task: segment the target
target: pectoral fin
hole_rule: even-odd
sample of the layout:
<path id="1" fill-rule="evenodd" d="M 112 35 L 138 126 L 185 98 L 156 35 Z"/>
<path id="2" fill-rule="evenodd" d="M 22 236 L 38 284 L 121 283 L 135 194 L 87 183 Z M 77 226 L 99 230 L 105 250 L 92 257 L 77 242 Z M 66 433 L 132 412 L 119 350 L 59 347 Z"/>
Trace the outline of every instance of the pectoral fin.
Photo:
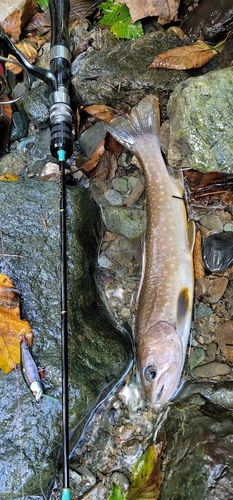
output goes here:
<path id="1" fill-rule="evenodd" d="M 195 242 L 196 234 L 196 226 L 194 221 L 189 221 L 188 224 L 188 228 L 187 226 L 188 232 L 188 241 L 189 243 L 190 253 L 193 253 L 194 246 Z"/>
<path id="2" fill-rule="evenodd" d="M 177 320 L 176 329 L 180 337 L 182 337 L 186 325 L 189 318 L 190 313 L 191 301 L 190 293 L 188 287 L 185 287 L 181 289 L 181 290 L 178 297 L 177 310 Z"/>

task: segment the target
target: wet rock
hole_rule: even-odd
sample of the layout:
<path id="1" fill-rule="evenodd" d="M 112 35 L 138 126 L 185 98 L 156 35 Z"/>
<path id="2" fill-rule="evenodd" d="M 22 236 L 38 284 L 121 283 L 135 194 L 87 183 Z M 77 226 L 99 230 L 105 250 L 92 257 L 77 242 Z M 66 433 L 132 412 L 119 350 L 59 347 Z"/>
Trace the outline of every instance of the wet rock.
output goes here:
<path id="1" fill-rule="evenodd" d="M 13 113 L 12 120 L 13 125 L 11 131 L 10 139 L 13 143 L 15 140 L 19 140 L 23 138 L 27 135 L 28 125 L 28 118 L 26 114 L 27 113 L 21 113 L 17 111 Z"/>
<path id="2" fill-rule="evenodd" d="M 3 158 L 1 159 L 0 164 L 0 172 L 3 173 L 18 175 L 23 171 L 26 166 L 26 160 L 25 155 L 19 153 L 13 152 L 8 154 Z"/>
<path id="3" fill-rule="evenodd" d="M 212 234 L 204 238 L 202 250 L 203 260 L 206 268 L 211 271 L 221 271 L 226 269 L 230 267 L 233 261 L 233 257 L 232 253 L 233 249 L 233 233 L 230 231 L 217 234 Z M 230 226 L 233 224 L 228 224 L 223 227 Z"/>
<path id="4" fill-rule="evenodd" d="M 85 154 L 88 157 L 90 157 L 92 153 L 93 153 L 100 142 L 105 136 L 106 134 L 106 130 L 102 122 L 100 121 L 99 121 L 83 132 L 80 136 L 78 141 L 81 149 Z"/>
<path id="5" fill-rule="evenodd" d="M 142 235 L 146 228 L 146 215 L 144 211 L 136 209 L 131 209 L 119 207 L 120 208 L 112 207 L 106 207 L 104 214 L 104 220 L 107 230 L 120 234 L 128 238 L 136 238 Z"/>
<path id="6" fill-rule="evenodd" d="M 45 126 L 48 126 L 49 118 L 49 96 L 50 92 L 48 87 L 49 86 L 43 83 L 28 91 L 26 95 L 22 100 L 24 110 L 28 117 L 28 118 L 33 124 L 42 128 Z"/>
<path id="7" fill-rule="evenodd" d="M 228 223 L 224 225 L 224 231 L 228 232 L 232 232 L 233 230 L 233 223 Z"/>
<path id="8" fill-rule="evenodd" d="M 100 51 L 92 49 L 80 55 L 72 64 L 73 71 L 72 84 L 76 91 L 78 101 L 85 105 L 96 104 L 108 104 L 113 107 L 122 106 L 122 101 L 131 106 L 135 105 L 146 95 L 151 92 L 159 94 L 161 105 L 162 115 L 167 115 L 166 110 L 166 103 L 167 97 L 179 82 L 184 80 L 187 76 L 185 72 L 173 71 L 162 69 L 156 69 L 148 70 L 149 65 L 157 54 L 180 45 L 180 41 L 176 36 L 160 32 L 153 32 L 133 41 L 113 42 L 106 48 Z"/>
<path id="9" fill-rule="evenodd" d="M 186 80 L 178 85 L 171 96 L 168 105 L 168 112 L 170 119 L 171 148 L 169 147 L 168 157 L 170 165 L 174 167 L 181 166 L 184 160 L 185 165 L 202 172 L 209 172 L 218 171 L 228 173 L 233 173 L 232 161 L 233 147 L 233 133 L 230 124 L 230 105 L 232 97 L 233 71 L 231 67 L 222 70 L 210 72 L 204 75 Z M 172 157 L 172 144 L 178 148 L 178 152 L 175 159 Z M 224 99 L 221 98 L 224 92 Z"/>
<path id="10" fill-rule="evenodd" d="M 27 163 L 28 167 L 28 172 L 36 174 L 40 174 L 42 169 L 47 161 L 53 158 L 50 152 L 50 145 L 51 137 L 50 130 L 51 129 L 47 128 L 39 131 L 37 140 L 34 145 L 30 152 L 30 156 Z"/>
<path id="11" fill-rule="evenodd" d="M 129 481 L 125 475 L 119 472 L 114 472 L 111 476 L 111 482 L 114 483 L 119 487 L 122 492 L 126 494 L 128 492 L 129 486 Z"/>
<path id="12" fill-rule="evenodd" d="M 38 406 L 22 377 L 20 367 L 7 375 L 0 371 L 1 402 L 0 400 L 1 443 L 0 476 L 8 479 L 0 484 L 0 500 L 10 500 L 21 495 L 22 471 L 24 480 L 24 494 L 31 498 L 41 493 L 42 488 L 46 495 L 52 479 L 56 474 L 59 449 L 61 442 L 61 373 L 60 342 L 60 259 L 59 236 L 59 187 L 53 183 L 39 183 L 34 181 L 12 183 L 0 183 L 0 216 L 5 257 L 1 265 L 3 273 L 6 269 L 15 286 L 22 292 L 22 317 L 29 321 L 34 335 L 33 348 L 33 355 L 38 365 L 43 366 L 45 372 L 44 385 L 44 396 Z M 95 269 L 102 229 L 99 210 L 86 191 L 75 188 L 67 188 L 68 235 L 69 327 L 69 395 L 70 428 L 74 431 L 71 446 L 71 450 L 76 444 L 89 409 L 99 397 L 104 398 L 129 365 L 130 349 L 128 342 L 102 302 L 95 280 Z M 23 454 L 23 470 L 21 458 Z"/>
<path id="13" fill-rule="evenodd" d="M 210 362 L 214 361 L 215 359 L 216 354 L 217 350 L 217 344 L 215 342 L 211 342 L 207 347 L 206 351 L 207 361 Z"/>
<path id="14" fill-rule="evenodd" d="M 36 136 L 32 135 L 26 138 L 22 139 L 19 143 L 17 147 L 17 151 L 22 151 L 26 152 L 26 151 L 31 149 L 35 143 L 37 139 Z"/>
<path id="15" fill-rule="evenodd" d="M 105 196 L 106 200 L 111 204 L 109 205 L 116 206 L 121 206 L 123 202 L 123 200 L 122 196 L 119 192 L 114 189 L 108 189 L 105 194 Z"/>
<path id="16" fill-rule="evenodd" d="M 213 214 L 205 214 L 205 215 L 201 217 L 199 221 L 201 225 L 205 227 L 211 231 L 213 230 L 219 233 L 221 233 L 223 230 L 223 224 L 221 220 L 217 215 Z"/>
<path id="17" fill-rule="evenodd" d="M 211 3 L 207 2 L 197 2 L 195 6 L 185 17 L 181 25 L 182 28 L 188 36 L 195 36 L 200 37 L 209 42 L 213 43 L 226 36 L 227 32 L 233 28 L 233 16 L 231 0 L 226 0 L 220 4 L 218 0 L 212 0 Z"/>
<path id="18" fill-rule="evenodd" d="M 231 412 L 225 408 L 220 395 L 223 388 L 206 383 L 196 384 L 189 385 L 189 392 L 185 399 L 181 398 L 170 410 L 161 427 L 161 435 L 166 435 L 166 447 L 163 458 L 162 482 L 159 499 L 164 500 L 176 500 L 180 499 L 193 500 L 224 500 L 232 497 L 232 487 L 231 480 L 233 469 L 232 439 L 233 427 Z M 233 392 L 231 383 L 228 389 L 231 401 Z M 217 403 L 217 392 L 219 399 Z"/>
<path id="19" fill-rule="evenodd" d="M 210 362 L 212 363 L 207 363 L 203 365 L 195 367 L 192 371 L 192 376 L 197 377 L 202 377 L 211 378 L 217 376 L 225 375 L 229 374 L 231 370 L 229 365 L 225 364 L 226 363 L 214 362 Z"/>

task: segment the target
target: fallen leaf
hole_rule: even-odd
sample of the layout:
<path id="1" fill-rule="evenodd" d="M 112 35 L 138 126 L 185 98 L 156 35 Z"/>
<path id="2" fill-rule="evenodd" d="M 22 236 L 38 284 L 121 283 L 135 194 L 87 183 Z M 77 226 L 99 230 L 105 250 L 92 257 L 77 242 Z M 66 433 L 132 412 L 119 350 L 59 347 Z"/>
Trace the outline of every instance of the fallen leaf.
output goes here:
<path id="1" fill-rule="evenodd" d="M 110 151 L 106 150 L 103 155 L 101 157 L 99 162 L 95 173 L 97 181 L 101 182 L 104 181 L 114 178 L 115 176 L 116 171 L 118 167 L 117 161 L 115 155 Z"/>
<path id="2" fill-rule="evenodd" d="M 99 161 L 100 157 L 104 154 L 105 148 L 104 144 L 105 142 L 105 138 L 103 138 L 98 145 L 88 160 L 82 165 L 81 170 L 86 174 L 92 172 L 92 176 L 95 172 L 94 171 Z"/>
<path id="3" fill-rule="evenodd" d="M 186 192 L 188 203 L 196 208 L 201 207 L 206 207 L 223 208 L 227 206 L 233 206 L 233 174 L 224 174 L 215 172 L 205 173 L 198 172 L 191 170 L 184 170 L 184 174 L 186 186 Z"/>
<path id="4" fill-rule="evenodd" d="M 149 446 L 143 455 L 139 459 L 134 466 L 131 477 L 131 483 L 128 495 L 128 500 L 145 500 L 143 499 L 157 500 L 160 492 L 161 477 L 160 464 L 160 459 L 162 452 L 164 448 L 164 441 L 161 441 L 160 443 Z"/>
<path id="5" fill-rule="evenodd" d="M 202 257 L 202 241 L 201 232 L 199 229 L 196 234 L 196 235 L 193 254 L 194 268 L 194 275 L 196 279 L 200 279 L 205 277 L 205 271 L 203 262 Z"/>
<path id="6" fill-rule="evenodd" d="M 132 23 L 140 19 L 151 16 L 159 16 L 158 22 L 162 24 L 168 23 L 172 21 L 178 21 L 177 16 L 179 5 L 179 0 L 143 0 L 139 1 L 131 0 L 118 0 L 118 3 L 123 3 L 127 5 L 129 9 L 131 17 Z"/>
<path id="7" fill-rule="evenodd" d="M 7 18 L 1 23 L 5 33 L 11 37 L 12 41 L 18 40 L 24 27 L 28 22 L 32 16 L 36 13 L 38 8 L 37 4 L 35 0 L 26 0 L 22 10 L 17 9 L 7 16 Z"/>
<path id="8" fill-rule="evenodd" d="M 185 46 L 174 48 L 156 56 L 149 68 L 162 68 L 180 70 L 185 70 L 193 68 L 200 68 L 210 60 L 218 51 L 214 48 L 209 48 L 211 47 L 201 40 L 199 40 L 194 44 L 189 46 Z"/>
<path id="9" fill-rule="evenodd" d="M 30 345 L 32 341 L 32 334 L 30 326 L 28 322 L 20 319 L 20 310 L 19 306 L 20 300 L 20 292 L 14 288 L 12 281 L 6 275 L 0 274 L 0 367 L 5 373 L 9 373 L 15 366 L 15 365 L 20 363 L 20 347 L 21 337 L 25 336 Z"/>
<path id="10" fill-rule="evenodd" d="M 0 174 L 0 181 L 14 182 L 19 180 L 19 176 L 12 174 L 4 173 L 6 174 Z"/>
<path id="11" fill-rule="evenodd" d="M 108 500 L 126 500 L 126 496 L 120 492 L 122 491 L 120 489 L 114 482 L 112 485 L 112 492 L 108 498 Z"/>
<path id="12" fill-rule="evenodd" d="M 20 52 L 25 56 L 29 63 L 34 63 L 36 59 L 38 53 L 36 48 L 34 45 L 27 41 L 23 41 L 16 44 L 15 45 Z M 19 66 L 12 63 L 6 63 L 6 68 L 16 74 L 18 74 L 22 72 L 22 68 Z M 15 57 L 11 55 L 11 59 L 15 59 Z"/>
<path id="13" fill-rule="evenodd" d="M 233 321 L 229 320 L 222 324 L 221 325 L 219 329 L 215 332 L 216 338 L 216 340 L 222 352 L 227 359 L 232 363 L 233 363 Z"/>
<path id="14" fill-rule="evenodd" d="M 116 110 L 115 109 L 105 105 L 92 105 L 84 108 L 83 110 L 92 116 L 97 118 L 107 123 L 111 121 L 114 118 L 123 114 Z"/>

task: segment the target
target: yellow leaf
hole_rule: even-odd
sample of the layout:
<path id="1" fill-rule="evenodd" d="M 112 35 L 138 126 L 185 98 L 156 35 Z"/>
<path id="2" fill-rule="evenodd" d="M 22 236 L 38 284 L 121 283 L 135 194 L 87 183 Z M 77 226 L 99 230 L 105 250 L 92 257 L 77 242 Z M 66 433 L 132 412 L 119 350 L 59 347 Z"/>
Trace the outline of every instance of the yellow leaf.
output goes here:
<path id="1" fill-rule="evenodd" d="M 216 48 L 212 48 L 204 42 L 199 39 L 196 43 L 190 46 L 184 46 L 169 50 L 163 53 L 156 56 L 149 68 L 162 68 L 180 70 L 185 70 L 193 68 L 197 68 L 201 67 L 209 61 L 217 52 Z"/>
<path id="2" fill-rule="evenodd" d="M 37 49 L 31 43 L 24 41 L 15 44 L 17 48 L 27 59 L 31 64 L 35 62 L 37 55 Z M 22 73 L 22 68 L 12 63 L 6 63 L 6 64 L 7 69 L 18 75 L 21 71 Z M 11 55 L 11 59 L 15 59 L 15 57 Z"/>
<path id="3" fill-rule="evenodd" d="M 4 173 L 6 174 L 0 174 L 0 181 L 4 181 L 11 182 L 18 181 L 19 179 L 19 177 L 15 175 L 11 174 Z"/>
<path id="4" fill-rule="evenodd" d="M 32 334 L 30 326 L 28 322 L 20 319 L 20 311 L 19 306 L 20 292 L 14 288 L 12 281 L 6 276 L 0 273 L 0 367 L 5 373 L 9 373 L 15 366 L 15 365 L 20 363 L 20 344 L 22 336 L 26 338 L 30 345 L 32 341 Z"/>

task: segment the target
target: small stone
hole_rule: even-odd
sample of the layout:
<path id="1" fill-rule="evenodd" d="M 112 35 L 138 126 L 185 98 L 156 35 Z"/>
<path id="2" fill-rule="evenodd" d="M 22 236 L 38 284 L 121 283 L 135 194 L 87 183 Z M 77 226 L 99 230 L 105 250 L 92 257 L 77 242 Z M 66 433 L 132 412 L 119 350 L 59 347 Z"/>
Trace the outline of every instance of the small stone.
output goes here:
<path id="1" fill-rule="evenodd" d="M 205 359 L 206 353 L 205 355 L 205 350 L 201 348 L 198 348 L 194 350 L 194 351 L 190 356 L 188 360 L 188 365 L 191 371 L 197 366 L 202 363 Z"/>
<path id="2" fill-rule="evenodd" d="M 121 193 L 125 194 L 128 190 L 128 182 L 126 178 L 116 178 L 112 180 L 112 184 L 113 188 Z"/>
<path id="3" fill-rule="evenodd" d="M 195 319 L 197 319 L 203 317 L 210 316 L 212 313 L 213 312 L 211 308 L 202 302 L 200 302 L 198 306 L 195 310 L 195 314 L 194 312 Z"/>
<path id="4" fill-rule="evenodd" d="M 25 138 L 19 141 L 17 148 L 17 151 L 26 151 L 30 149 L 34 145 L 37 140 L 36 136 L 32 135 L 30 136 Z"/>
<path id="5" fill-rule="evenodd" d="M 224 231 L 228 232 L 229 231 L 233 232 L 233 223 L 228 223 L 224 225 Z"/>
<path id="6" fill-rule="evenodd" d="M 224 363 L 215 362 L 211 362 L 200 366 L 195 367 L 192 371 L 192 376 L 197 377 L 201 377 L 212 378 L 218 376 L 225 375 L 229 374 L 231 370 L 229 365 L 228 365 Z"/>
<path id="7" fill-rule="evenodd" d="M 42 127 L 49 122 L 49 95 L 50 91 L 47 85 L 43 83 L 34 88 L 31 89 L 22 100 L 24 109 L 29 119 L 33 124 L 37 126 Z"/>
<path id="8" fill-rule="evenodd" d="M 121 314 L 123 318 L 127 318 L 129 317 L 131 313 L 129 309 L 127 308 L 123 308 L 121 312 Z"/>
<path id="9" fill-rule="evenodd" d="M 26 114 L 27 113 L 21 113 L 17 111 L 13 113 L 12 119 L 13 125 L 11 131 L 10 138 L 11 142 L 22 139 L 23 138 L 27 135 L 28 127 L 28 118 Z"/>
<path id="10" fill-rule="evenodd" d="M 98 259 L 98 266 L 104 268 L 108 269 L 108 268 L 112 267 L 113 264 L 112 263 L 105 255 L 100 255 Z"/>
<path id="11" fill-rule="evenodd" d="M 125 167 L 126 168 L 130 166 L 132 154 L 128 151 L 123 151 L 120 156 L 119 155 L 118 162 L 119 166 Z"/>
<path id="12" fill-rule="evenodd" d="M 109 205 L 116 206 L 120 206 L 123 204 L 123 200 L 122 196 L 119 192 L 114 189 L 108 189 L 105 194 L 105 196 L 106 200 L 111 204 Z"/>
<path id="13" fill-rule="evenodd" d="M 213 214 L 207 214 L 203 216 L 202 216 L 199 221 L 201 225 L 212 231 L 213 230 L 219 233 L 221 233 L 223 230 L 223 224 L 221 220 L 217 215 Z"/>
<path id="14" fill-rule="evenodd" d="M 215 358 L 217 350 L 217 344 L 215 342 L 211 342 L 207 347 L 206 351 L 206 355 L 208 359 L 208 362 L 211 362 L 215 360 Z"/>
<path id="15" fill-rule="evenodd" d="M 120 207 L 119 208 L 110 206 L 105 209 L 104 214 L 104 220 L 107 230 L 120 234 L 128 238 L 136 238 L 141 236 L 145 232 L 146 228 L 146 215 L 145 211 L 136 209 L 131 209 Z"/>
<path id="16" fill-rule="evenodd" d="M 138 177 L 132 176 L 131 175 L 128 179 L 128 185 L 129 189 L 133 189 L 136 185 L 138 181 Z"/>
<path id="17" fill-rule="evenodd" d="M 118 472 L 114 472 L 111 477 L 111 482 L 115 484 L 119 487 L 122 492 L 126 494 L 129 488 L 129 481 L 126 476 L 122 473 Z"/>

